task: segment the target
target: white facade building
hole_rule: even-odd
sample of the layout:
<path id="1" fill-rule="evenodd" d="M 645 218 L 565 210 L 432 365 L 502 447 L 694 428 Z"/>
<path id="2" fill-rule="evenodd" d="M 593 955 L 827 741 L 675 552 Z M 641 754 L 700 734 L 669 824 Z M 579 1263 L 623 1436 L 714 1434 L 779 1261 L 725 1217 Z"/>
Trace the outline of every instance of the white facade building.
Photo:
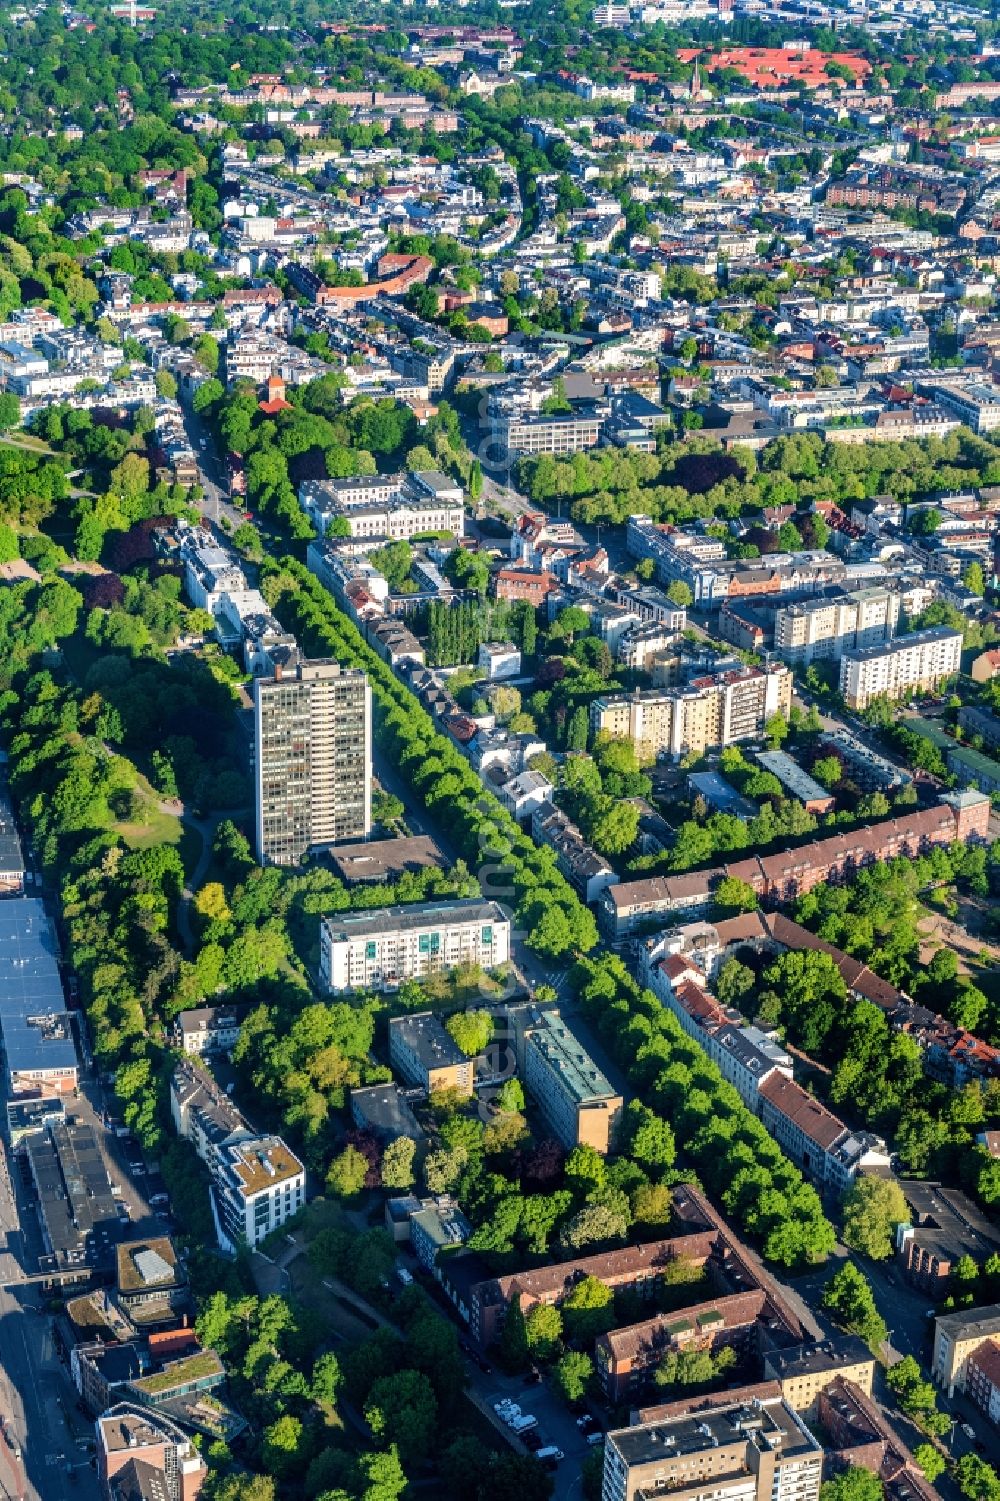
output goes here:
<path id="1" fill-rule="evenodd" d="M 220 1243 L 227 1250 L 235 1249 L 243 1239 L 252 1249 L 305 1205 L 305 1171 L 301 1162 L 279 1136 L 255 1132 L 214 1079 L 191 1060 L 180 1061 L 171 1080 L 171 1113 L 178 1134 L 192 1142 L 211 1175 L 213 1211 Z"/>
<path id="2" fill-rule="evenodd" d="M 934 690 L 944 681 L 958 674 L 961 666 L 962 634 L 942 626 L 907 635 L 884 647 L 873 647 L 845 654 L 841 660 L 839 688 L 848 706 L 862 711 L 876 698 L 883 695 L 891 699 L 902 697 L 909 690 Z"/>
<path id="3" fill-rule="evenodd" d="M 470 899 L 450 902 L 423 903 L 385 908 L 377 912 L 349 913 L 323 919 L 320 932 L 320 974 L 326 989 L 335 995 L 359 989 L 394 990 L 404 981 L 472 962 L 490 971 L 510 959 L 510 917 L 499 903 Z"/>
<path id="4" fill-rule="evenodd" d="M 484 642 L 479 645 L 477 663 L 479 668 L 485 670 L 489 681 L 499 681 L 504 679 L 517 677 L 521 671 L 521 653 L 511 642 Z"/>
<path id="5" fill-rule="evenodd" d="M 832 599 L 809 600 L 780 608 L 775 615 L 775 649 L 786 661 L 798 665 L 806 665 L 817 659 L 839 660 L 847 651 L 862 650 L 883 644 L 895 637 L 900 611 L 899 593 L 885 589 L 870 589 Z"/>
<path id="6" fill-rule="evenodd" d="M 394 541 L 407 540 L 424 533 L 449 533 L 458 540 L 464 535 L 464 495 L 463 488 L 435 470 L 395 476 L 358 476 L 342 480 L 304 482 L 299 488 L 299 503 L 322 536 L 338 518 L 346 521 L 352 537 Z"/>

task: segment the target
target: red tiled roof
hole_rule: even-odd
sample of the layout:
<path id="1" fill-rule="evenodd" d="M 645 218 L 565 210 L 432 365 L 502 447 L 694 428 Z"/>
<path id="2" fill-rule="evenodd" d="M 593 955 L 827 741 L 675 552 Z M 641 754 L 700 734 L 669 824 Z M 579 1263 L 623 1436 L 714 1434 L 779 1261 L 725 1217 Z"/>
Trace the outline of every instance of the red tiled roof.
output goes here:
<path id="1" fill-rule="evenodd" d="M 445 720 L 446 726 L 454 738 L 466 744 L 473 739 L 478 730 L 478 726 L 474 720 L 462 715 L 451 716 Z"/>
<path id="2" fill-rule="evenodd" d="M 763 1315 L 768 1295 L 761 1289 L 716 1299 L 671 1313 L 661 1314 L 642 1322 L 612 1330 L 602 1337 L 614 1362 L 630 1361 L 644 1364 L 658 1358 L 670 1343 L 672 1332 L 681 1322 L 691 1326 L 691 1333 L 701 1318 L 717 1323 L 720 1318 L 725 1329 L 744 1327 L 755 1322 Z"/>
<path id="3" fill-rule="evenodd" d="M 842 1136 L 846 1128 L 842 1122 L 797 1084 L 780 1073 L 773 1072 L 760 1084 L 758 1092 L 778 1111 L 795 1125 L 822 1150 L 826 1151 Z"/>
<path id="4" fill-rule="evenodd" d="M 847 987 L 886 1010 L 891 1010 L 905 1000 L 903 993 L 868 969 L 867 965 L 838 949 L 780 913 L 767 914 L 763 919 L 772 937 L 785 948 L 798 950 L 807 949 L 827 953 L 836 965 Z"/>
<path id="5" fill-rule="evenodd" d="M 871 64 L 859 54 L 844 52 L 826 54 L 815 49 L 797 50 L 782 48 L 737 47 L 723 49 L 714 54 L 697 48 L 678 49 L 678 61 L 687 63 L 699 58 L 706 71 L 710 72 L 726 68 L 739 72 L 751 85 L 761 88 L 776 88 L 798 80 L 809 87 L 823 87 L 835 82 L 826 71 L 827 65 L 833 63 L 848 69 L 856 83 L 871 73 Z"/>
<path id="6" fill-rule="evenodd" d="M 703 973 L 698 965 L 678 954 L 676 955 L 669 955 L 661 962 L 660 967 L 669 979 L 680 979 L 693 973 L 697 975 L 701 974 L 704 979 Z"/>
<path id="7" fill-rule="evenodd" d="M 682 1008 L 693 1020 L 706 1027 L 711 1027 L 724 1024 L 727 1019 L 723 1008 L 713 997 L 690 980 L 683 980 L 672 988 L 675 999 Z"/>

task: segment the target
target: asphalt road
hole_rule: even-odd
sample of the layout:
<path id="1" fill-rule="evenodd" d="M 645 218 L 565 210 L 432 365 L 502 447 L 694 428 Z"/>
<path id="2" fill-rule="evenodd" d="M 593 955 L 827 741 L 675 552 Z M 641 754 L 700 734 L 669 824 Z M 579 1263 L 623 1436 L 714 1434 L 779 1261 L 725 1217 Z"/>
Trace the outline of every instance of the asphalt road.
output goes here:
<path id="1" fill-rule="evenodd" d="M 487 1375 L 467 1362 L 469 1377 L 467 1394 L 502 1436 L 510 1442 L 510 1431 L 493 1412 L 493 1403 L 503 1398 L 510 1398 L 519 1405 L 523 1414 L 532 1414 L 538 1418 L 537 1433 L 544 1446 L 557 1446 L 565 1456 L 552 1474 L 555 1501 L 578 1501 L 582 1494 L 581 1466 L 589 1450 L 583 1434 L 576 1426 L 575 1418 L 546 1384 L 527 1381 L 523 1376 L 509 1377 L 496 1370 Z M 520 1451 L 522 1446 L 515 1440 L 511 1446 Z"/>
<path id="2" fill-rule="evenodd" d="M 185 430 L 197 460 L 204 497 L 201 506 L 206 519 L 219 526 L 224 519 L 235 529 L 244 520 L 243 507 L 237 508 L 228 502 L 224 467 L 217 453 L 209 427 L 188 403 L 181 403 Z"/>
<path id="3" fill-rule="evenodd" d="M 41 1285 L 28 1279 L 36 1274 L 43 1249 L 32 1190 L 26 1187 L 20 1168 L 6 1144 L 0 1146 L 0 1408 L 4 1437 L 0 1437 L 0 1501 L 56 1501 L 94 1487 L 85 1442 L 93 1439 L 92 1427 L 76 1412 L 76 1393 L 59 1359 Z M 42 880 L 31 843 L 21 830 L 32 881 L 28 894 L 42 895 Z M 87 1110 L 86 1102 L 81 1100 L 79 1114 Z M 0 1090 L 0 1110 L 6 1103 Z"/>
<path id="4" fill-rule="evenodd" d="M 883 1354 L 889 1366 L 908 1355 L 916 1359 L 929 1378 L 934 1332 L 929 1296 L 908 1284 L 896 1263 L 875 1263 L 864 1257 L 853 1258 L 871 1286 L 876 1306 L 890 1333 Z M 938 1394 L 938 1406 L 953 1418 L 953 1428 L 944 1441 L 950 1455 L 956 1459 L 976 1448 L 994 1467 L 1000 1467 L 1000 1433 L 962 1394 L 949 1399 L 943 1391 Z M 849 1252 L 839 1244 L 825 1266 L 796 1277 L 789 1285 L 811 1310 L 823 1331 L 836 1332 L 819 1305 L 823 1287 Z M 885 1403 L 888 1417 L 911 1448 L 925 1437 L 901 1415 L 877 1370 L 876 1396 Z M 958 1501 L 957 1487 L 944 1475 L 936 1484 L 949 1501 Z M 963 1424 L 973 1430 L 973 1439 L 965 1433 Z"/>
<path id="5" fill-rule="evenodd" d="M 22 1280 L 36 1270 L 41 1241 L 30 1194 L 25 1190 L 19 1170 L 6 1153 L 0 1175 L 0 1280 L 0 1387 L 7 1442 L 0 1441 L 0 1484 L 10 1501 L 22 1496 L 27 1501 L 59 1501 L 75 1493 L 85 1476 L 92 1482 L 88 1453 L 79 1442 L 87 1432 L 75 1412 L 75 1394 L 58 1357 L 40 1286 Z M 15 1443 L 23 1454 L 17 1461 Z"/>
<path id="6" fill-rule="evenodd" d="M 925 1315 L 930 1305 L 927 1294 L 920 1293 L 907 1284 L 898 1268 L 871 1262 L 866 1258 L 852 1257 L 871 1285 L 876 1304 L 889 1329 L 889 1338 L 886 1355 L 890 1364 L 908 1354 L 926 1363 L 932 1325 Z M 824 1330 L 835 1331 L 822 1310 L 820 1302 L 824 1286 L 848 1255 L 846 1248 L 838 1244 L 826 1265 L 795 1277 L 790 1284 L 816 1316 Z"/>
<path id="7" fill-rule="evenodd" d="M 43 1289 L 35 1278 L 43 1245 L 32 1188 L 26 1185 L 19 1162 L 6 1146 L 0 1153 L 0 1407 L 4 1436 L 0 1438 L 0 1501 L 58 1501 L 95 1492 L 95 1477 L 90 1465 L 93 1442 L 93 1425 L 76 1407 L 77 1395 L 57 1349 Z M 131 1224 L 138 1233 L 163 1234 L 167 1223 L 151 1211 L 146 1196 L 148 1179 L 131 1177 L 125 1147 L 103 1126 L 101 1094 L 97 1081 L 85 1076 L 78 1097 L 67 1100 L 67 1114 L 94 1127 L 111 1183 L 119 1187 L 118 1200 L 127 1206 Z"/>

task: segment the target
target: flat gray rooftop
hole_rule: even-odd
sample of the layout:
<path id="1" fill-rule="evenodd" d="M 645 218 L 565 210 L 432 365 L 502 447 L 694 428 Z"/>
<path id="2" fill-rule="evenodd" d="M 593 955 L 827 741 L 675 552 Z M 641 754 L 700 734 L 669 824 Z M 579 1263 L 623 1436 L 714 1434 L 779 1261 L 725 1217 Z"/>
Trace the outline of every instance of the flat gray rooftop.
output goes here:
<path id="1" fill-rule="evenodd" d="M 388 932 L 410 932 L 438 926 L 445 928 L 461 923 L 478 922 L 487 925 L 507 920 L 507 913 L 496 903 L 473 898 L 464 900 L 408 904 L 327 917 L 324 921 L 332 941 L 347 941 L 369 935 L 378 935 Z"/>
<path id="2" fill-rule="evenodd" d="M 19 897 L 0 903 L 0 1026 L 10 1072 L 44 1069 L 66 1069 L 76 1067 L 77 1057 L 71 1020 L 66 1008 L 54 938 L 41 900 L 33 897 Z"/>

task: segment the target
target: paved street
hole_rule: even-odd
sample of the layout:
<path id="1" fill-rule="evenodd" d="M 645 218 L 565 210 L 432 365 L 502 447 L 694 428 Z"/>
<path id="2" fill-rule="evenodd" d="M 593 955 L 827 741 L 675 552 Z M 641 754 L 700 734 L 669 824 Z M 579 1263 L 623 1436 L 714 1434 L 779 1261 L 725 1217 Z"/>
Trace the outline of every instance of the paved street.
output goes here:
<path id="1" fill-rule="evenodd" d="M 890 1366 L 905 1356 L 913 1356 L 929 1375 L 934 1326 L 927 1294 L 908 1285 L 896 1263 L 876 1263 L 856 1255 L 855 1260 L 871 1286 L 878 1310 L 890 1331 L 885 1354 Z M 979 1451 L 996 1467 L 1000 1466 L 1000 1436 L 979 1410 L 961 1395 L 949 1400 L 942 1392 L 937 1405 L 954 1418 L 954 1427 L 944 1443 L 956 1459 L 979 1445 Z M 789 1287 L 810 1307 L 824 1332 L 836 1332 L 819 1306 L 823 1287 L 847 1255 L 846 1247 L 838 1244 L 826 1266 L 794 1278 Z M 893 1396 L 877 1370 L 876 1395 L 885 1403 L 888 1417 L 911 1447 L 923 1441 L 923 1435 L 899 1413 Z M 956 1488 L 944 1478 L 936 1484 L 951 1498 L 959 1496 Z M 962 1427 L 969 1424 L 976 1436 L 971 1440 Z"/>
<path id="2" fill-rule="evenodd" d="M 94 1477 L 90 1465 L 91 1422 L 79 1412 L 67 1369 L 59 1357 L 43 1288 L 34 1279 L 43 1248 L 32 1188 L 27 1186 L 17 1160 L 6 1146 L 0 1153 L 0 1408 L 5 1438 L 0 1438 L 0 1501 L 60 1501 L 75 1494 L 94 1493 Z M 144 1233 L 163 1234 L 167 1225 L 148 1206 L 145 1175 L 134 1179 L 130 1172 L 124 1143 L 105 1129 L 102 1120 L 103 1100 L 97 1080 L 85 1075 L 79 1096 L 67 1101 L 67 1113 L 94 1128 L 110 1181 L 119 1188 L 118 1200 L 127 1206 L 130 1224 Z"/>
<path id="3" fill-rule="evenodd" d="M 929 1351 L 931 1323 L 925 1316 L 930 1305 L 926 1294 L 921 1294 L 906 1284 L 898 1269 L 871 1262 L 864 1258 L 854 1257 L 860 1269 L 871 1284 L 876 1304 L 890 1331 L 888 1354 L 891 1363 L 907 1354 L 924 1361 Z M 790 1284 L 815 1315 L 824 1332 L 834 1332 L 834 1328 L 821 1309 L 820 1301 L 824 1287 L 848 1255 L 847 1249 L 838 1243 L 826 1265 L 795 1277 Z"/>
<path id="4" fill-rule="evenodd" d="M 31 1189 L 26 1187 L 18 1163 L 5 1151 L 0 1168 L 0 1408 L 8 1433 L 24 1454 L 19 1464 L 10 1443 L 0 1442 L 0 1498 L 52 1501 L 94 1488 L 86 1443 L 93 1438 L 92 1424 L 76 1409 L 76 1392 L 58 1355 L 41 1285 L 24 1279 L 36 1273 L 42 1243 Z M 119 1188 L 118 1200 L 128 1206 L 130 1223 L 139 1233 L 165 1234 L 167 1224 L 149 1208 L 145 1175 L 131 1176 L 123 1142 L 104 1129 L 101 1120 L 102 1099 L 97 1082 L 87 1079 L 78 1098 L 67 1102 L 67 1112 L 94 1128 L 111 1182 Z"/>
<path id="5" fill-rule="evenodd" d="M 218 526 L 224 518 L 234 530 L 244 519 L 242 503 L 238 508 L 228 502 L 223 463 L 217 453 L 209 427 L 186 401 L 182 406 L 185 430 L 197 460 L 204 499 L 201 504 L 205 519 Z"/>
<path id="6" fill-rule="evenodd" d="M 24 1273 L 34 1271 L 41 1246 L 33 1207 L 16 1168 L 6 1154 L 0 1172 L 0 1280 L 0 1389 L 7 1442 L 0 1441 L 0 1483 L 8 1498 L 25 1497 L 27 1501 L 60 1501 L 79 1483 L 81 1468 L 91 1477 L 87 1453 L 75 1442 L 80 1431 L 74 1410 L 75 1397 L 66 1373 L 57 1356 L 49 1319 L 44 1312 L 41 1288 L 23 1282 Z M 14 1445 L 22 1451 L 18 1462 Z"/>
<path id="7" fill-rule="evenodd" d="M 538 1433 L 543 1445 L 556 1445 L 565 1455 L 553 1475 L 555 1501 L 574 1501 L 581 1496 L 581 1465 L 589 1450 L 582 1432 L 577 1427 L 573 1416 L 546 1384 L 526 1380 L 522 1377 L 509 1377 L 495 1370 L 487 1375 L 469 1363 L 468 1396 L 509 1443 L 509 1432 L 493 1411 L 493 1404 L 501 1398 L 510 1398 L 519 1405 L 523 1414 L 532 1414 L 538 1418 Z M 521 1449 L 516 1441 L 512 1447 Z"/>
<path id="8" fill-rule="evenodd" d="M 37 1274 L 38 1258 L 43 1249 L 32 1190 L 26 1186 L 19 1166 L 7 1145 L 0 1146 L 0 1413 L 5 1437 L 0 1437 L 0 1501 L 57 1501 L 93 1485 L 88 1453 L 80 1441 L 92 1435 L 92 1428 L 76 1410 L 76 1395 L 58 1355 L 41 1285 L 28 1279 Z M 34 894 L 42 895 L 42 878 L 29 839 L 23 839 Z M 85 1119 L 93 1119 L 90 1102 L 83 1096 L 69 1108 Z M 132 1212 L 141 1217 L 138 1199 Z M 4 1096 L 0 1090 L 0 1111 L 4 1108 Z"/>

